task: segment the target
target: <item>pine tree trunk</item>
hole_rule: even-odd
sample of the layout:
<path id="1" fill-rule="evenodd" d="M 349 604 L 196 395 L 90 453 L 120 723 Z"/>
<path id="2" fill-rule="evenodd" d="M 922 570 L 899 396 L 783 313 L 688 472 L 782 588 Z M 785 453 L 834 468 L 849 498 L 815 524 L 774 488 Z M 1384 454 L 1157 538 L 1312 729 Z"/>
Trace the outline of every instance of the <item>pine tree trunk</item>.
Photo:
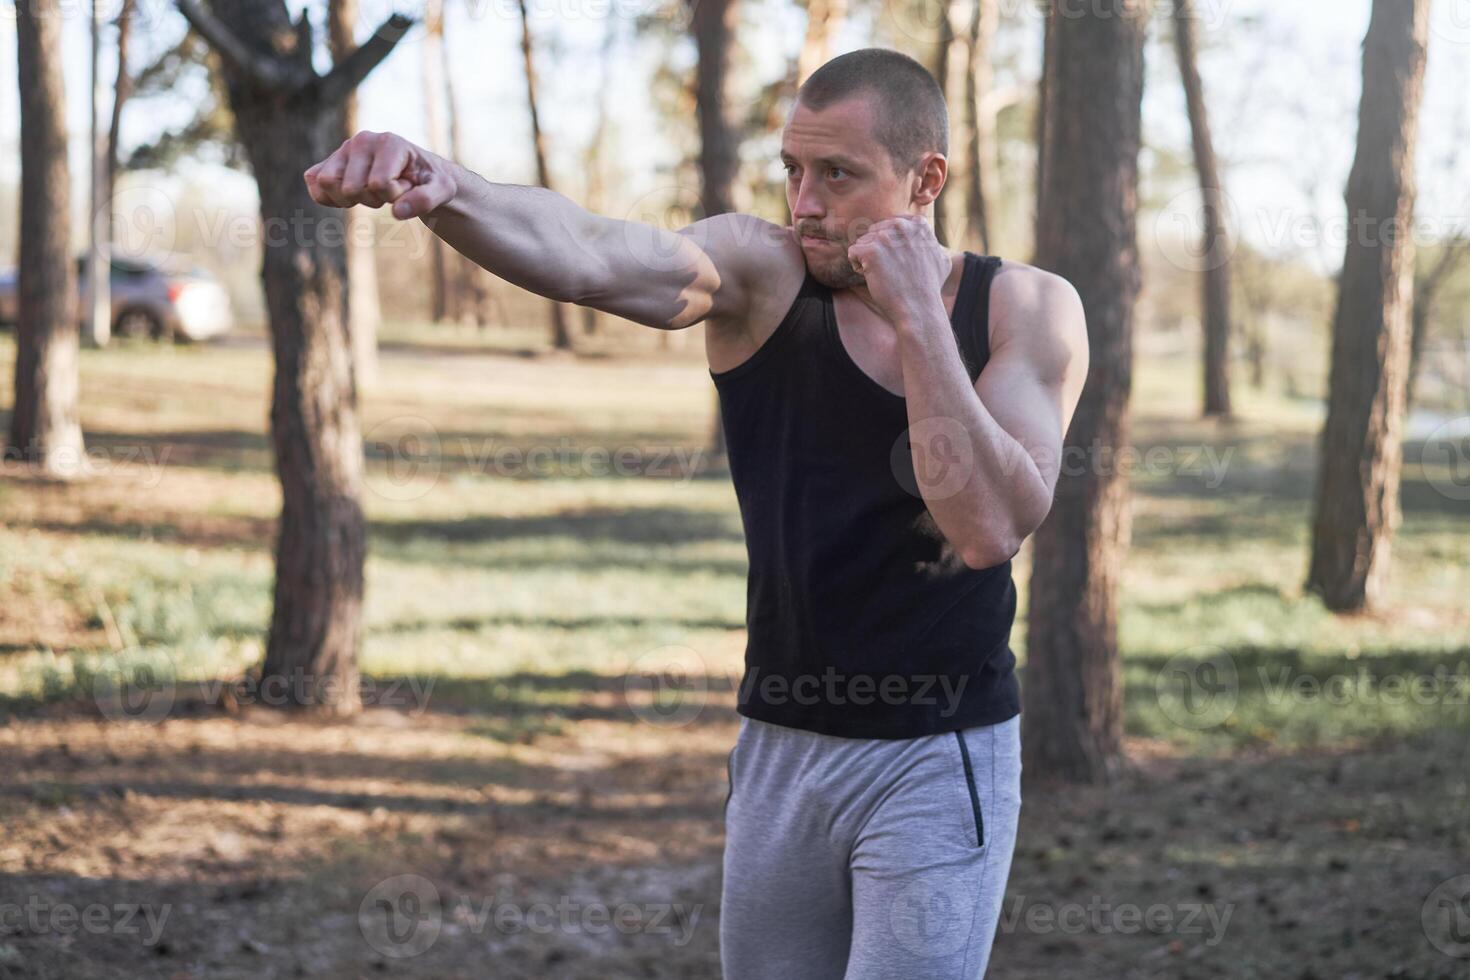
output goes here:
<path id="1" fill-rule="evenodd" d="M 1027 769 L 1033 778 L 1102 783 L 1114 775 L 1122 759 L 1122 685 L 1117 633 L 1117 592 L 1130 526 L 1128 482 L 1116 463 L 1116 453 L 1128 445 L 1133 313 L 1140 282 L 1136 222 L 1145 14 L 1126 0 L 1117 0 L 1117 7 L 1052 19 L 1053 56 L 1048 63 L 1045 184 L 1038 226 L 1037 264 L 1070 280 L 1084 303 L 1090 348 L 1090 372 L 1066 439 L 1067 450 L 1052 512 L 1034 537 L 1024 688 L 1023 733 Z"/>
<path id="2" fill-rule="evenodd" d="M 1034 137 L 1036 157 L 1035 180 L 1035 218 L 1033 250 L 1033 262 L 1036 250 L 1039 246 L 1041 216 L 1045 208 L 1044 196 L 1047 185 L 1046 174 L 1048 149 L 1051 139 L 1048 128 L 1052 69 L 1055 59 L 1055 33 L 1054 24 L 1058 17 L 1055 4 L 1046 4 L 1043 9 L 1043 30 L 1040 77 L 1037 88 L 1037 101 Z"/>
<path id="3" fill-rule="evenodd" d="M 954 0 L 938 0 L 938 29 L 931 70 L 947 102 L 949 101 L 951 67 L 953 62 L 952 56 L 956 45 L 956 34 L 953 26 Z M 950 244 L 950 227 L 953 220 L 950 204 L 952 195 L 942 192 L 933 203 L 933 221 L 936 240 L 947 248 Z"/>
<path id="4" fill-rule="evenodd" d="M 132 77 L 128 69 L 128 64 L 135 0 L 123 0 L 116 19 L 118 33 L 117 46 L 117 65 L 107 141 L 106 159 L 107 239 L 110 247 L 115 238 L 114 234 L 115 222 L 111 206 L 120 165 L 119 157 L 121 116 L 132 89 Z"/>
<path id="5" fill-rule="evenodd" d="M 1199 70 L 1195 25 L 1196 10 L 1193 0 L 1178 0 L 1174 18 L 1176 55 L 1185 93 L 1195 161 L 1204 206 L 1202 303 L 1203 309 L 1203 416 L 1227 416 L 1231 413 L 1229 345 L 1231 330 L 1230 246 L 1225 193 L 1213 144 Z"/>
<path id="6" fill-rule="evenodd" d="M 312 70 L 313 38 L 306 16 L 293 24 L 282 0 L 211 0 L 212 14 L 178 0 L 197 31 L 202 23 L 230 43 L 210 38 L 220 58 L 236 129 L 257 181 L 264 232 L 262 274 L 275 366 L 270 417 L 276 469 L 282 485 L 282 511 L 277 534 L 274 603 L 261 682 L 272 703 L 350 715 L 361 708 L 357 659 L 361 633 L 366 537 L 362 503 L 363 455 L 348 324 L 347 272 L 342 211 L 317 204 L 310 196 L 301 174 L 341 145 L 343 85 L 348 92 L 390 50 L 407 23 L 396 18 L 351 58 L 361 70 L 345 73 L 340 65 L 324 79 Z"/>
<path id="7" fill-rule="evenodd" d="M 695 84 L 696 107 L 700 137 L 699 169 L 701 180 L 701 199 L 704 217 L 733 211 L 734 182 L 738 171 L 738 138 L 728 116 L 728 81 L 730 49 L 738 16 L 738 0 L 689 0 L 692 6 L 692 25 L 698 57 Z M 723 467 L 727 464 L 721 411 L 717 394 L 707 464 L 712 467 Z"/>
<path id="8" fill-rule="evenodd" d="M 78 418 L 79 358 L 80 335 L 77 305 L 77 274 L 72 255 L 70 195 L 61 42 L 63 14 L 56 0 L 39 0 L 15 5 L 20 103 L 21 178 L 17 325 L 13 408 L 6 457 L 29 461 L 50 477 L 65 478 L 81 475 L 85 461 L 83 438 Z"/>
<path id="9" fill-rule="evenodd" d="M 544 134 L 540 124 L 537 77 L 535 72 L 533 38 L 530 27 L 526 0 L 519 0 L 522 31 L 522 48 L 526 86 L 538 183 L 544 188 L 554 189 L 547 159 Z M 574 347 L 563 304 L 551 300 L 550 307 L 552 346 L 558 350 L 570 350 Z"/>
<path id="10" fill-rule="evenodd" d="M 1398 523 L 1402 435 L 1409 364 L 1413 289 L 1414 154 L 1426 56 L 1428 0 L 1375 0 L 1363 50 L 1363 85 L 1357 150 L 1346 193 L 1350 233 L 1340 277 L 1330 365 L 1327 418 L 1320 438 L 1311 559 L 1306 586 L 1335 611 L 1360 610 L 1380 602 L 1386 589 L 1392 537 Z"/>
<path id="11" fill-rule="evenodd" d="M 992 114 L 983 110 L 982 103 L 992 86 L 993 74 L 990 54 L 999 19 L 999 11 L 996 0 L 974 0 L 968 40 L 965 79 L 965 109 L 968 167 L 966 181 L 967 229 L 983 255 L 989 254 L 991 247 L 991 203 L 994 199 L 995 167 L 998 157 L 995 151 L 995 120 Z"/>
<path id="12" fill-rule="evenodd" d="M 377 339 L 381 318 L 381 308 L 373 236 L 373 218 L 367 209 L 356 207 L 347 210 L 348 323 L 356 383 L 363 389 L 377 382 Z M 359 0 L 330 0 L 328 23 L 330 45 L 334 63 L 340 63 L 357 48 L 353 30 L 359 18 Z M 356 92 L 346 97 L 342 107 L 341 139 L 345 141 L 358 131 Z"/>

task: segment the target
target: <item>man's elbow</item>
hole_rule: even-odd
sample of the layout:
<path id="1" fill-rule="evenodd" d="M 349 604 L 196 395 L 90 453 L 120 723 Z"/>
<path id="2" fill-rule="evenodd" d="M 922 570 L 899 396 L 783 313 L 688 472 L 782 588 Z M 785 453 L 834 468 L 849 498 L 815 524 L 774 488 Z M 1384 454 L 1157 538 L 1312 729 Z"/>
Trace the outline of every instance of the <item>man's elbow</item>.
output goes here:
<path id="1" fill-rule="evenodd" d="M 970 569 L 983 570 L 1003 564 L 1013 558 L 1019 551 L 1023 543 L 1043 522 L 1049 510 L 1050 500 L 1046 509 L 1034 508 L 1027 515 L 1020 515 L 1005 528 L 992 529 L 982 538 L 961 552 L 962 559 Z"/>
<path id="2" fill-rule="evenodd" d="M 973 570 L 983 570 L 1001 565 L 1013 558 L 1020 548 L 1025 536 L 1008 534 L 1004 535 L 991 535 L 986 539 L 962 551 L 961 556 L 966 565 Z"/>

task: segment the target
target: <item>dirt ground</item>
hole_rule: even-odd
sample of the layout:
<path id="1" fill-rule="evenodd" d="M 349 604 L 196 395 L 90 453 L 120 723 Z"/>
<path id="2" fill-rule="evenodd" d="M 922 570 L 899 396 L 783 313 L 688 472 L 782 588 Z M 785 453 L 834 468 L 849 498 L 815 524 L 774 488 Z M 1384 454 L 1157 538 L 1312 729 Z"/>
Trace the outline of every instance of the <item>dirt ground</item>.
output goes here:
<path id="1" fill-rule="evenodd" d="M 159 977 L 716 978 L 725 760 L 738 720 L 726 705 L 677 730 L 639 723 L 619 691 L 589 690 L 575 719 L 560 731 L 509 742 L 476 735 L 474 713 L 369 710 L 355 723 L 316 723 L 255 706 L 229 711 L 179 695 L 167 720 L 114 722 L 75 702 L 8 717 L 0 728 L 0 752 L 7 762 L 0 785 L 0 890 L 17 911 L 0 931 L 0 978 Z M 1135 977 L 1447 978 L 1470 976 L 1470 964 L 1436 948 L 1454 938 L 1424 913 L 1434 888 L 1470 867 L 1470 778 L 1447 734 L 1325 752 L 1259 753 L 1215 760 L 1180 756 L 1160 742 L 1129 740 L 1130 769 L 1112 788 L 1028 789 L 1010 884 L 989 977 Z"/>

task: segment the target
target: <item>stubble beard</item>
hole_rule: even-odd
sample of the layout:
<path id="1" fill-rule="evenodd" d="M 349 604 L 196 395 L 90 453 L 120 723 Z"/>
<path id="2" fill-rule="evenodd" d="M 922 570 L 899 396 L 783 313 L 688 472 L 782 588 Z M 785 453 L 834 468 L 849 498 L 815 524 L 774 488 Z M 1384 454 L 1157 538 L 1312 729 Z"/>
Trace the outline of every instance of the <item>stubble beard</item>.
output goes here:
<path id="1" fill-rule="evenodd" d="M 851 264 L 841 243 L 836 243 L 838 254 L 829 259 L 819 260 L 807 256 L 807 266 L 813 277 L 820 283 L 830 289 L 846 289 L 863 284 L 866 280 Z"/>

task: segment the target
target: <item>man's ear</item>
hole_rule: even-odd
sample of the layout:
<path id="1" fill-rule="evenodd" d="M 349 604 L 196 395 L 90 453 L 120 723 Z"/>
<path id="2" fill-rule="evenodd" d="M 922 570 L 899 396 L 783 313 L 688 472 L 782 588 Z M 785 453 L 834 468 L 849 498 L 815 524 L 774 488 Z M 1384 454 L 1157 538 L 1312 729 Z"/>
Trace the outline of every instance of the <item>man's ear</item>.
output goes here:
<path id="1" fill-rule="evenodd" d="M 943 154 L 938 152 L 931 152 L 923 155 L 914 171 L 914 185 L 913 202 L 921 208 L 932 204 L 939 195 L 947 178 L 947 160 Z"/>

